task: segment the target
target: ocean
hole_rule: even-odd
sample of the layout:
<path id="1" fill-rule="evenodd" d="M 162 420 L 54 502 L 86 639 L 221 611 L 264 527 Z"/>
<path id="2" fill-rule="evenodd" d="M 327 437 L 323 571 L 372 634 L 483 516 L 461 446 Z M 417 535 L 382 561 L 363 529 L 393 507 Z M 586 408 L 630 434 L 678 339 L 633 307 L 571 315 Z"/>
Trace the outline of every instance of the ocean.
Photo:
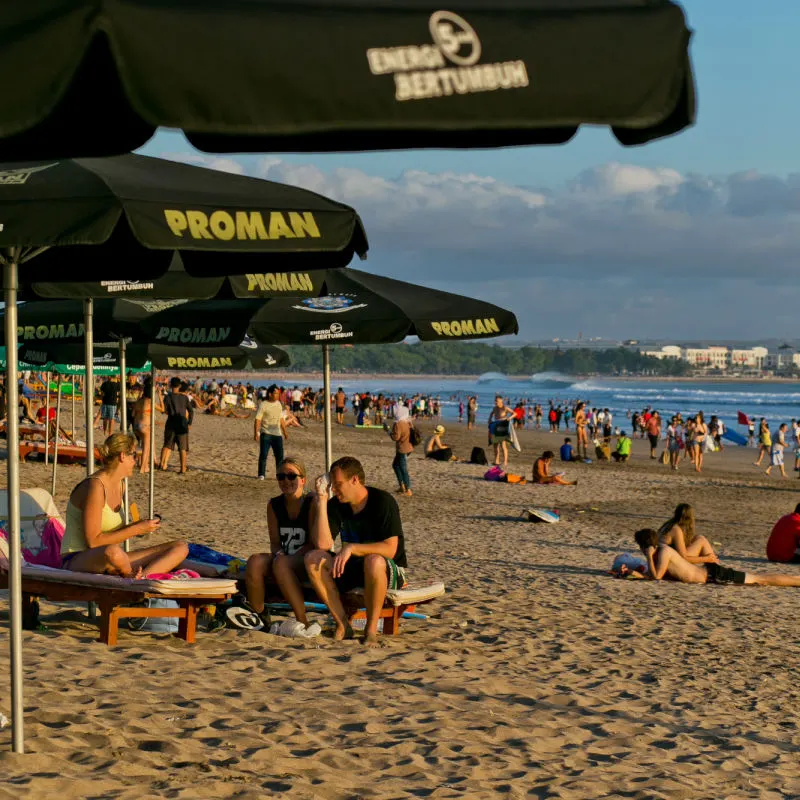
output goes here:
<path id="1" fill-rule="evenodd" d="M 670 381 L 596 378 L 578 379 L 557 372 L 535 374 L 529 378 L 509 378 L 499 373 L 487 373 L 477 380 L 456 378 L 399 378 L 383 377 L 372 380 L 361 377 L 332 375 L 332 391 L 341 385 L 349 395 L 356 390 L 396 395 L 420 393 L 439 397 L 442 404 L 442 414 L 445 419 L 456 419 L 458 415 L 458 400 L 476 394 L 479 402 L 479 418 L 488 414 L 496 394 L 501 394 L 513 404 L 519 400 L 542 404 L 546 414 L 549 401 L 564 402 L 582 398 L 592 407 L 610 408 L 616 419 L 615 424 L 624 425 L 626 412 L 652 407 L 665 417 L 679 411 L 685 416 L 702 410 L 707 420 L 715 413 L 730 427 L 744 433 L 745 429 L 737 424 L 737 411 L 757 417 L 766 417 L 772 430 L 778 424 L 800 417 L 800 383 L 772 383 L 764 381 L 750 381 L 718 383 L 702 381 Z"/>

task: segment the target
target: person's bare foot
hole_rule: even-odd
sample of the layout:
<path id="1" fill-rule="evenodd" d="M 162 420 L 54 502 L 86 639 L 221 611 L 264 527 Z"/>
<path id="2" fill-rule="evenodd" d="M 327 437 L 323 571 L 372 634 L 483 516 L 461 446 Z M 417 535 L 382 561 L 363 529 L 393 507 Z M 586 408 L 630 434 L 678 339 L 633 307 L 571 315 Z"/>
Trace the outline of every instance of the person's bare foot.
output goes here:
<path id="1" fill-rule="evenodd" d="M 404 496 L 410 497 L 413 496 L 413 492 L 409 489 L 407 489 L 403 492 Z"/>
<path id="2" fill-rule="evenodd" d="M 370 648 L 376 648 L 380 646 L 380 644 L 377 632 L 371 632 L 365 634 L 362 639 L 362 643 L 365 647 Z"/>
<path id="3" fill-rule="evenodd" d="M 334 640 L 339 641 L 353 639 L 354 637 L 354 631 L 348 622 L 344 624 L 337 624 L 334 634 Z"/>

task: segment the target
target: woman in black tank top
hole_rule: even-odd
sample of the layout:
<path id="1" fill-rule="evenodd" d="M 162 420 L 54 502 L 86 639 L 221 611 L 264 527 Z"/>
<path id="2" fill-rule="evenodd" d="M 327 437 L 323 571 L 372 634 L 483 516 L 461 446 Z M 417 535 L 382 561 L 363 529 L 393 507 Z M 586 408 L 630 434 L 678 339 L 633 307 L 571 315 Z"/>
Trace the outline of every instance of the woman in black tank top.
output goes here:
<path id="1" fill-rule="evenodd" d="M 272 578 L 291 607 L 298 621 L 308 628 L 302 584 L 307 578 L 304 562 L 304 554 L 312 549 L 311 532 L 314 519 L 312 496 L 305 494 L 306 470 L 301 462 L 293 458 L 285 458 L 278 464 L 277 477 L 281 494 L 269 501 L 267 508 L 267 519 L 271 552 L 254 554 L 248 560 L 246 571 L 246 582 L 248 603 L 257 614 L 263 614 L 265 604 L 266 582 Z"/>

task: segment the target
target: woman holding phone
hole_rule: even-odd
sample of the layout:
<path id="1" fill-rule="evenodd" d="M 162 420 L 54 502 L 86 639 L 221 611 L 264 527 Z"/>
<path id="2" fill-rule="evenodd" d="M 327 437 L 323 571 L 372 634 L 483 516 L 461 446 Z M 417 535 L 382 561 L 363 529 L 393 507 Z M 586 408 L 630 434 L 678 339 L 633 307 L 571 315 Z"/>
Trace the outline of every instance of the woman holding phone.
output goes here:
<path id="1" fill-rule="evenodd" d="M 122 543 L 130 539 L 157 531 L 160 525 L 160 519 L 141 520 L 128 525 L 124 523 L 123 502 L 123 480 L 132 475 L 136 465 L 136 438 L 130 434 L 119 432 L 108 437 L 99 449 L 104 461 L 104 467 L 79 483 L 71 494 L 66 510 L 66 526 L 61 548 L 62 568 L 74 571 L 118 575 L 128 578 L 142 578 L 149 574 L 171 572 L 188 557 L 188 545 L 183 541 L 175 541 L 125 552 Z"/>

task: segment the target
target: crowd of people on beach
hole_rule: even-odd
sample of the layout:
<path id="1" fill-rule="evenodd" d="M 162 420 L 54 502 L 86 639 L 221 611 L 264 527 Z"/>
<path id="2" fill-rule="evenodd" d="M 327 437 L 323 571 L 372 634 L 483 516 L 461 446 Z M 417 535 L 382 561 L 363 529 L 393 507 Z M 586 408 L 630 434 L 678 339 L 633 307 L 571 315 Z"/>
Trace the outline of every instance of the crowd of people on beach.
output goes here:
<path id="1" fill-rule="evenodd" d="M 269 624 L 265 586 L 274 582 L 296 616 L 290 635 L 309 637 L 320 635 L 319 625 L 308 621 L 302 584 L 310 584 L 335 621 L 335 639 L 353 636 L 341 595 L 363 584 L 367 609 L 365 643 L 376 644 L 379 614 L 388 590 L 405 585 L 407 564 L 399 505 L 389 493 L 368 485 L 362 464 L 350 455 L 335 461 L 329 473 L 310 482 L 303 461 L 286 453 L 289 428 L 322 419 L 326 399 L 323 392 L 300 386 L 260 386 L 175 377 L 158 381 L 153 409 L 151 376 L 127 381 L 124 390 L 116 377 L 105 378 L 96 388 L 97 420 L 107 438 L 100 449 L 104 465 L 71 492 L 62 549 L 63 567 L 74 571 L 105 572 L 132 577 L 188 570 L 195 576 L 198 565 L 188 559 L 188 543 L 177 541 L 125 551 L 124 542 L 160 529 L 160 518 L 124 524 L 121 482 L 136 470 L 148 471 L 152 414 L 164 415 L 164 437 L 158 468 L 168 470 L 171 452 L 179 450 L 179 473 L 188 471 L 189 433 L 196 413 L 254 418 L 253 436 L 259 445 L 257 478 L 265 481 L 271 452 L 280 493 L 267 506 L 268 550 L 249 555 L 243 577 L 245 590 L 237 600 L 239 625 L 259 629 Z M 575 433 L 565 437 L 558 451 L 561 463 L 589 461 L 589 443 L 597 461 L 627 462 L 631 457 L 633 438 L 647 439 L 650 459 L 660 459 L 676 471 L 683 460 L 701 472 L 705 453 L 723 448 L 724 423 L 716 416 L 672 414 L 666 422 L 655 408 L 627 413 L 632 435 L 616 426 L 613 412 L 579 401 L 569 404 L 532 404 L 496 396 L 486 416 L 486 442 L 494 457 L 485 478 L 523 484 L 527 478 L 508 473 L 509 449 L 516 445 L 516 431 L 532 424 L 533 429 Z M 394 444 L 393 468 L 400 496 L 413 497 L 408 457 L 419 445 L 424 458 L 439 462 L 465 461 L 490 466 L 484 447 L 476 444 L 469 458 L 460 458 L 446 439 L 440 398 L 422 394 L 345 393 L 341 386 L 327 399 L 337 423 L 344 425 L 348 407 L 356 427 L 382 427 Z M 798 586 L 800 577 L 750 574 L 722 567 L 709 539 L 696 533 L 693 509 L 682 503 L 661 530 L 643 529 L 635 537 L 644 560 L 635 567 L 621 565 L 619 575 L 690 582 Z M 757 466 L 768 456 L 767 475 L 775 465 L 786 476 L 782 455 L 787 446 L 795 447 L 795 467 L 800 466 L 800 422 L 781 423 L 772 436 L 766 419 L 759 420 Z M 779 560 L 800 562 L 800 504 L 794 514 L 780 520 L 781 533 L 767 549 Z M 548 448 L 533 461 L 532 482 L 573 487 L 579 482 L 554 469 L 555 453 Z M 479 412 L 477 395 L 458 398 L 459 423 L 475 428 Z M 21 392 L 20 415 L 39 418 L 35 394 Z M 122 402 L 126 402 L 131 431 L 115 431 Z M 422 420 L 435 424 L 424 439 L 416 425 Z M 339 551 L 333 551 L 337 536 L 342 540 Z"/>

